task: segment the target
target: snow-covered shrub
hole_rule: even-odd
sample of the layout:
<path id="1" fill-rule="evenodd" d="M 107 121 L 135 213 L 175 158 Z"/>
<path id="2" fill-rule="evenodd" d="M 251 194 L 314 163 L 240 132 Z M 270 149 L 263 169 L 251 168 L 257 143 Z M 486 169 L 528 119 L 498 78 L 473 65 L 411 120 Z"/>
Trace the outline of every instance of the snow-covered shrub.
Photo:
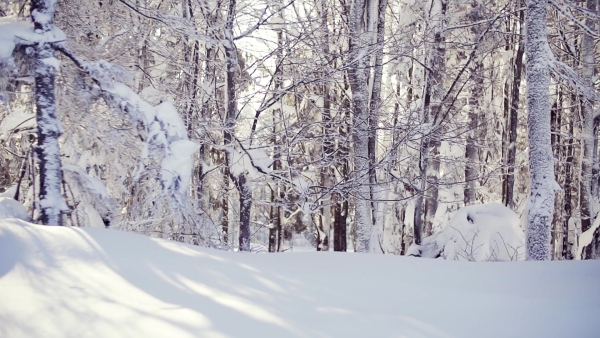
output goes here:
<path id="1" fill-rule="evenodd" d="M 523 230 L 519 227 L 519 218 L 512 210 L 499 203 L 490 203 L 486 204 L 467 206 L 458 210 L 442 230 L 422 240 L 421 245 L 412 244 L 407 251 L 407 255 L 412 256 L 453 260 L 482 261 L 509 261 L 524 260 L 525 256 L 524 242 L 525 238 Z"/>

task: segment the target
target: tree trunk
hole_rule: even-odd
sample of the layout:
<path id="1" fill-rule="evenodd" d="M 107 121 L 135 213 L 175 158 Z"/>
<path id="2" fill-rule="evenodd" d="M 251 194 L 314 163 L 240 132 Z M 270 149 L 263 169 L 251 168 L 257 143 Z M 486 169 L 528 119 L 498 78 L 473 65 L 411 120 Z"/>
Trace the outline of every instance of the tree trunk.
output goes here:
<path id="1" fill-rule="evenodd" d="M 569 221 L 572 215 L 573 206 L 572 205 L 573 201 L 572 194 L 573 177 L 574 169 L 573 171 L 574 153 L 574 138 L 572 137 L 574 129 L 573 124 L 573 118 L 570 117 L 568 127 L 569 128 L 568 135 L 569 135 L 565 150 L 566 156 L 565 168 L 564 197 L 564 215 L 562 233 L 562 258 L 567 260 L 571 259 L 571 251 L 569 247 Z"/>
<path id="2" fill-rule="evenodd" d="M 445 37 L 444 33 L 448 0 L 434 0 L 432 3 L 432 11 L 434 38 L 434 43 L 431 49 L 430 61 L 433 68 L 428 82 L 431 86 L 430 93 L 431 97 L 429 106 L 426 113 L 430 115 L 431 131 L 426 143 L 428 155 L 426 158 L 429 163 L 425 172 L 427 180 L 427 194 L 425 199 L 424 222 L 423 231 L 426 237 L 432 234 L 432 228 L 438 205 L 439 177 L 440 166 L 439 149 L 441 145 L 441 136 L 444 122 L 436 118 L 441 115 L 444 104 L 442 101 L 444 94 L 445 62 L 446 54 Z"/>
<path id="3" fill-rule="evenodd" d="M 479 117 L 482 113 L 481 108 L 481 99 L 484 87 L 483 80 L 483 62 L 480 57 L 477 57 L 471 70 L 472 78 L 470 92 L 468 99 L 468 104 L 469 130 L 467 136 L 465 151 L 466 160 L 465 175 L 464 205 L 470 205 L 476 201 L 476 195 L 479 172 L 479 150 L 476 144 L 481 141 L 481 136 L 485 137 L 485 135 L 481 135 L 479 131 Z M 472 9 L 469 18 L 474 22 L 479 22 L 483 17 L 478 1 L 471 2 Z M 475 25 L 471 30 L 472 35 L 476 40 L 482 32 L 479 26 Z"/>
<path id="4" fill-rule="evenodd" d="M 504 204 L 511 209 L 514 209 L 514 196 L 515 174 L 516 155 L 517 143 L 518 111 L 520 103 L 520 89 L 523 65 L 524 47 L 524 43 L 522 37 L 525 34 L 524 29 L 524 11 L 521 11 L 519 16 L 520 36 L 517 51 L 515 58 L 513 69 L 511 92 L 509 115 L 509 120 L 508 147 L 506 167 L 506 188 L 504 198 Z"/>
<path id="5" fill-rule="evenodd" d="M 528 260 L 550 260 L 550 250 L 551 228 L 556 186 L 554 175 L 554 163 L 551 146 L 550 111 L 549 89 L 550 83 L 548 60 L 548 45 L 546 28 L 547 0 L 528 0 L 527 6 L 526 29 L 527 81 L 528 127 L 530 184 L 528 207 L 528 221 L 526 235 L 526 256 Z"/>
<path id="6" fill-rule="evenodd" d="M 368 252 L 374 247 L 370 245 L 372 226 L 372 217 L 370 201 L 368 146 L 369 126 L 366 68 L 366 53 L 368 45 L 361 33 L 364 4 L 364 0 L 354 0 L 352 8 L 349 23 L 350 40 L 349 67 L 348 73 L 352 92 L 352 105 L 354 113 L 353 120 L 352 136 L 354 153 L 354 177 L 355 223 L 356 234 L 355 243 L 356 252 Z"/>
<path id="7" fill-rule="evenodd" d="M 233 22 L 235 18 L 235 14 L 236 0 L 230 0 L 228 6 L 224 46 L 226 57 L 226 117 L 224 135 L 224 146 L 233 148 L 233 135 L 235 128 L 237 113 L 237 101 L 235 79 L 236 68 L 238 65 L 237 54 L 233 39 Z M 239 194 L 239 251 L 250 251 L 250 221 L 252 201 L 252 193 L 245 172 L 236 175 L 230 170 L 228 170 L 231 179 L 236 187 Z M 226 151 L 226 163 L 228 167 L 232 164 L 232 151 Z"/>
<path id="8" fill-rule="evenodd" d="M 381 190 L 377 182 L 376 159 L 376 148 L 378 124 L 380 112 L 383 68 L 383 52 L 385 32 L 385 11 L 387 4 L 387 0 L 378 0 L 377 13 L 376 50 L 373 77 L 373 83 L 369 107 L 369 137 L 368 142 L 369 164 L 369 180 L 372 217 L 372 223 L 374 227 L 374 231 L 372 231 L 372 236 L 376 236 L 371 240 L 378 243 L 382 239 L 378 236 L 382 235 L 385 227 L 384 220 L 384 215 L 378 212 L 380 203 L 377 202 Z M 380 245 L 376 245 L 374 249 L 379 252 Z"/>
<path id="9" fill-rule="evenodd" d="M 592 224 L 591 195 L 592 177 L 594 134 L 594 116 L 592 99 L 582 96 L 580 99 L 581 107 L 582 129 L 581 133 L 583 150 L 581 168 L 580 193 L 581 229 L 582 233 L 588 230 Z M 593 85 L 595 62 L 594 38 L 585 32 L 582 41 L 582 58 L 583 80 L 592 87 Z M 582 259 L 588 259 L 592 258 L 592 254 L 594 241 L 582 251 Z M 586 9 L 592 13 L 596 13 L 596 0 L 586 0 Z M 586 26 L 594 31 L 594 23 L 592 19 L 588 17 L 585 21 Z"/>
<path id="10" fill-rule="evenodd" d="M 36 59 L 34 72 L 35 82 L 35 96 L 37 131 L 37 145 L 36 149 L 40 171 L 40 191 L 39 195 L 40 219 L 43 225 L 62 225 L 62 214 L 66 207 L 61 191 L 61 184 L 62 178 L 61 169 L 60 150 L 58 140 L 61 134 L 61 126 L 56 116 L 55 79 L 57 60 L 54 56 L 54 50 L 50 44 L 45 42 L 35 45 L 35 55 Z M 54 1 L 46 0 L 31 0 L 31 18 L 34 24 L 35 31 L 40 34 L 46 34 L 54 29 Z"/>

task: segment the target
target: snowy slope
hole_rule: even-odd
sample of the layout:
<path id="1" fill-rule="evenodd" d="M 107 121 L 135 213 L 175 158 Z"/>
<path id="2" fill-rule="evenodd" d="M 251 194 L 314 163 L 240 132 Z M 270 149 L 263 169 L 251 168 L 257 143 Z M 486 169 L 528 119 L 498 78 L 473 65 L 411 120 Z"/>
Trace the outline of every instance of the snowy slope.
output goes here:
<path id="1" fill-rule="evenodd" d="M 0 337 L 352 337 L 580 337 L 599 337 L 600 323 L 596 318 L 600 312 L 600 261 L 485 263 L 460 262 L 392 256 L 339 253 L 250 254 L 216 251 L 110 230 L 90 228 L 42 227 L 14 219 L 0 219 Z"/>

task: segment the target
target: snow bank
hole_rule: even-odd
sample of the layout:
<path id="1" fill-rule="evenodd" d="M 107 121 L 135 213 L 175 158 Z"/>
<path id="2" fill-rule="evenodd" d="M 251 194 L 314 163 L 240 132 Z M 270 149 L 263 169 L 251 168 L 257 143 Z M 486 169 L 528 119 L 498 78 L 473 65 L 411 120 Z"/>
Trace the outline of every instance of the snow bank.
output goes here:
<path id="1" fill-rule="evenodd" d="M 277 337 L 409 337 L 414 338 L 597 337 L 600 327 L 597 315 L 600 311 L 600 261 L 519 262 L 515 263 L 473 263 L 437 260 L 426 260 L 395 256 L 324 252 L 273 254 L 249 254 L 217 251 L 118 231 L 92 228 L 46 227 L 29 224 L 23 221 L 3 219 L 0 225 L 0 337 L 112 337 Z"/>
<path id="2" fill-rule="evenodd" d="M 5 218 L 17 218 L 23 220 L 29 220 L 29 216 L 25 207 L 20 203 L 12 198 L 6 197 L 0 197 L 0 219 Z"/>
<path id="3" fill-rule="evenodd" d="M 479 205 L 474 205 L 461 208 L 454 214 L 446 226 L 440 231 L 422 240 L 422 245 L 410 245 L 406 255 L 433 258 L 442 258 L 452 260 L 485 261 L 510 261 L 523 260 L 525 256 L 525 236 L 519 225 L 519 217 L 511 210 L 498 202 Z"/>

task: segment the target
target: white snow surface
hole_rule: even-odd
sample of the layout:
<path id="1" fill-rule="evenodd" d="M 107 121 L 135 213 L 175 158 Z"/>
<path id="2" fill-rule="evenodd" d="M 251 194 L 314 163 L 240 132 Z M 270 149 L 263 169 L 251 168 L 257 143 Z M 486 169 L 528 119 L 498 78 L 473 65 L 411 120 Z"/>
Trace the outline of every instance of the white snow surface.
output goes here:
<path id="1" fill-rule="evenodd" d="M 8 197 L 4 197 L 0 196 L 0 219 L 7 218 L 16 218 L 24 220 L 29 220 L 29 216 L 25 207 L 19 202 L 12 198 Z"/>
<path id="2" fill-rule="evenodd" d="M 600 261 L 578 261 L 482 263 L 430 260 L 399 256 L 325 252 L 266 254 L 224 252 L 113 230 L 90 228 L 46 227 L 12 219 L 1 219 L 0 228 L 0 337 L 7 337 L 314 337 L 411 337 L 415 338 L 596 337 L 600 327 L 597 315 L 600 311 Z"/>
<path id="3" fill-rule="evenodd" d="M 499 203 L 488 203 L 486 204 L 466 206 L 456 211 L 448 223 L 443 229 L 429 237 L 423 239 L 421 245 L 412 244 L 409 248 L 406 255 L 411 255 L 430 258 L 442 258 L 450 260 L 489 261 L 510 261 L 525 260 L 525 236 L 519 225 L 519 218 L 515 212 Z"/>

